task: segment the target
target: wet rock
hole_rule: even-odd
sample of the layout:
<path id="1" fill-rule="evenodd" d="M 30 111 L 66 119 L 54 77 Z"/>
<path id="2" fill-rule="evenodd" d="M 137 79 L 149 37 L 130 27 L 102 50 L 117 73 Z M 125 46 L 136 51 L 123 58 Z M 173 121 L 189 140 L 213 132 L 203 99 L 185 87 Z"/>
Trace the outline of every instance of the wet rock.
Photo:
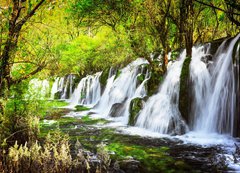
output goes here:
<path id="1" fill-rule="evenodd" d="M 59 91 L 54 94 L 54 99 L 60 99 L 62 94 L 62 91 Z"/>
<path id="2" fill-rule="evenodd" d="M 137 120 L 139 114 L 143 107 L 144 103 L 145 103 L 143 98 L 136 98 L 132 100 L 130 104 L 129 113 L 130 113 L 128 125 L 134 126 Z"/>
<path id="3" fill-rule="evenodd" d="M 229 37 L 225 37 L 223 38 L 219 38 L 221 39 L 214 40 L 209 43 L 211 43 L 210 47 L 211 45 L 209 52 L 210 54 L 214 55 L 217 51 L 219 47 L 223 42 L 224 41 Z"/>
<path id="4" fill-rule="evenodd" d="M 113 105 L 110 111 L 109 116 L 113 117 L 117 117 L 122 116 L 125 110 L 124 109 L 124 103 L 117 103 L 113 104 Z"/>
<path id="5" fill-rule="evenodd" d="M 233 60 L 234 74 L 236 86 L 235 88 L 236 96 L 236 105 L 240 105 L 240 45 L 240 38 L 237 43 L 235 45 L 233 51 Z M 234 136 L 236 137 L 240 137 L 240 106 L 236 106 L 234 122 Z"/>
<path id="6" fill-rule="evenodd" d="M 104 89 L 107 83 L 107 81 L 109 74 L 110 68 L 108 68 L 104 70 L 103 71 L 100 77 L 99 76 L 99 81 L 101 85 L 101 91 L 104 91 Z"/>
<path id="7" fill-rule="evenodd" d="M 140 168 L 140 162 L 136 160 L 132 159 L 126 159 L 128 160 L 124 160 L 119 162 L 120 168 L 122 170 L 126 173 L 139 173 L 140 171 L 139 166 Z"/>
<path id="8" fill-rule="evenodd" d="M 187 124 L 182 120 L 180 119 L 176 119 L 172 118 L 168 127 L 168 134 L 173 135 L 181 135 L 185 134 L 188 130 Z"/>
<path id="9" fill-rule="evenodd" d="M 192 83 L 190 79 L 190 67 L 191 58 L 189 57 L 187 57 L 184 62 L 183 65 L 180 77 L 180 84 L 179 101 L 179 110 L 182 116 L 186 122 L 188 125 L 191 117 L 190 116 L 190 115 L 192 104 L 193 103 L 192 100 Z"/>
<path id="10" fill-rule="evenodd" d="M 213 60 L 213 56 L 209 54 L 207 55 L 202 57 L 201 60 L 202 61 L 206 64 L 208 64 L 210 60 L 211 62 Z"/>

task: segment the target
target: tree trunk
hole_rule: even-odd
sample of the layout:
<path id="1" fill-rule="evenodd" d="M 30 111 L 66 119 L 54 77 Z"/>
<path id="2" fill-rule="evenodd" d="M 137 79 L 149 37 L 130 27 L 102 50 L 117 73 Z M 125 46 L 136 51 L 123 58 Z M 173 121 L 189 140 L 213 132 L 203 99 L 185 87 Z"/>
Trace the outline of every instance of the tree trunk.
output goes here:
<path id="1" fill-rule="evenodd" d="M 193 37 L 193 0 L 181 0 L 180 7 L 180 19 L 179 34 L 180 32 L 179 38 L 180 44 L 180 48 L 184 48 L 183 47 L 185 41 L 186 55 L 187 57 L 191 57 L 192 55 Z"/>

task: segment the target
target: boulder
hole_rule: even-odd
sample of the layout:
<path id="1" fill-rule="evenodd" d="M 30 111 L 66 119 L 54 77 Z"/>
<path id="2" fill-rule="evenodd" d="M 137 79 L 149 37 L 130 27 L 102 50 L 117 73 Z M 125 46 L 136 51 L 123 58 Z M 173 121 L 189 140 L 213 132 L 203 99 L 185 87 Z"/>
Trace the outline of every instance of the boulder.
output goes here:
<path id="1" fill-rule="evenodd" d="M 109 116 L 114 117 L 118 117 L 123 115 L 125 110 L 124 103 L 125 102 L 121 103 L 117 103 L 113 104 L 110 111 Z"/>
<path id="2" fill-rule="evenodd" d="M 143 98 L 136 98 L 132 100 L 130 104 L 129 111 L 130 115 L 129 118 L 128 125 L 134 126 L 137 120 L 139 114 L 143 107 L 145 102 Z"/>

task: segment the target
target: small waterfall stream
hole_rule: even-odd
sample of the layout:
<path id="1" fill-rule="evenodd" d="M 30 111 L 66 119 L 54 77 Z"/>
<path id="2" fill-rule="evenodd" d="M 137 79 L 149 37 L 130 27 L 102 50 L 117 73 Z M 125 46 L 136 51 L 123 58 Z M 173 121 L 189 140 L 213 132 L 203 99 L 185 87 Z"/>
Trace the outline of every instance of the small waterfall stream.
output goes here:
<path id="1" fill-rule="evenodd" d="M 83 78 L 79 83 L 77 87 L 74 91 L 70 99 L 69 99 L 71 107 L 79 104 L 83 105 L 92 106 L 96 104 L 99 100 L 101 95 L 101 88 L 99 80 L 99 78 L 101 74 L 101 72 L 100 72 L 93 75 L 89 75 Z"/>
<path id="2" fill-rule="evenodd" d="M 180 115 L 178 108 L 179 86 L 180 75 L 182 66 L 185 59 L 186 54 L 187 53 L 183 52 L 180 57 L 179 61 L 174 62 L 168 69 L 168 71 L 164 81 L 160 87 L 158 93 L 150 98 L 145 105 L 138 118 L 136 124 L 136 126 L 148 129 L 157 132 L 164 134 L 169 133 L 180 134 L 184 131 L 185 123 L 181 120 Z"/>
<path id="3" fill-rule="evenodd" d="M 58 94 L 57 98 L 65 100 L 70 98 L 72 96 L 73 92 L 73 81 L 75 78 L 75 76 L 71 74 L 68 75 L 63 77 L 57 77 L 54 82 L 52 86 L 51 93 L 51 99 L 54 99 L 56 94 L 58 93 Z"/>

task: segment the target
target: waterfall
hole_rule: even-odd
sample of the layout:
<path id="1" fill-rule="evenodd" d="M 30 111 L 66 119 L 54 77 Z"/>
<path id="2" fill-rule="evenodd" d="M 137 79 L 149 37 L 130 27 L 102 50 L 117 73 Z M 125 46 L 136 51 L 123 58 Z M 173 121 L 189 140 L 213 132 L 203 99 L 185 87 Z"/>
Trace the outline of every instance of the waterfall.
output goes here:
<path id="1" fill-rule="evenodd" d="M 178 108 L 179 89 L 180 77 L 181 69 L 186 55 L 185 51 L 180 55 L 180 59 L 172 64 L 168 69 L 166 76 L 163 83 L 161 85 L 157 94 L 149 98 L 139 115 L 136 124 L 136 126 L 148 129 L 152 131 L 157 132 L 164 134 L 168 133 L 179 134 L 183 133 L 185 127 L 185 123 L 181 118 Z"/>
<path id="2" fill-rule="evenodd" d="M 145 79 L 139 86 L 137 79 L 145 65 L 147 64 L 147 61 L 141 58 L 140 58 L 129 64 L 129 65 L 122 69 L 120 75 L 115 79 L 116 75 L 111 75 L 112 71 L 110 69 L 109 75 L 110 79 L 109 77 L 107 81 L 106 87 L 101 98 L 99 102 L 96 106 L 94 110 L 96 113 L 101 115 L 104 117 L 110 116 L 119 117 L 121 122 L 127 123 L 128 121 L 128 114 L 129 114 L 128 110 L 130 103 L 131 100 L 136 97 L 142 97 L 146 96 L 146 92 L 144 84 L 149 77 L 149 75 L 148 70 L 146 76 L 145 74 Z"/>
<path id="3" fill-rule="evenodd" d="M 64 86 L 65 87 L 62 87 L 63 92 L 62 90 L 63 94 L 61 95 L 61 99 L 66 99 L 68 87 L 70 83 L 69 79 L 70 81 L 69 77 L 72 75 L 68 75 L 66 81 L 66 82 Z M 64 83 L 64 82 L 63 81 L 63 83 Z"/>
<path id="4" fill-rule="evenodd" d="M 58 92 L 58 84 L 60 79 L 61 78 L 57 77 L 54 82 L 51 90 L 51 99 L 54 99 L 54 95 Z"/>
<path id="5" fill-rule="evenodd" d="M 203 53 L 193 56 L 192 61 L 190 67 L 190 72 L 194 85 L 194 108 L 191 112 L 195 115 L 193 122 L 193 130 L 198 131 L 209 133 L 217 132 L 218 133 L 225 133 L 233 135 L 234 125 L 234 117 L 236 106 L 236 91 L 235 87 L 236 85 L 234 77 L 234 68 L 233 64 L 232 59 L 233 50 L 234 46 L 239 39 L 240 35 L 239 35 L 229 42 L 228 40 L 224 41 L 218 49 L 216 53 L 213 57 L 213 62 L 209 66 L 201 61 Z"/>
<path id="6" fill-rule="evenodd" d="M 237 81 L 235 81 L 234 70 L 236 71 L 232 61 L 232 57 L 234 46 L 239 39 L 239 35 L 231 40 L 226 40 L 218 49 L 214 56 L 210 55 L 211 44 L 192 48 L 192 59 L 190 64 L 191 96 L 193 101 L 191 104 L 191 118 L 189 126 L 191 130 L 197 131 L 201 131 L 209 133 L 213 132 L 222 133 L 233 135 L 234 125 L 234 118 L 236 110 Z M 132 99 L 139 97 L 140 98 L 147 96 L 147 92 L 145 86 L 151 75 L 151 73 L 146 66 L 148 63 L 145 59 L 139 58 L 128 65 L 117 73 L 112 67 L 109 71 L 107 82 L 102 93 L 99 79 L 101 72 L 83 77 L 73 92 L 73 75 L 67 77 L 57 78 L 54 83 L 52 88 L 51 97 L 53 98 L 58 91 L 62 99 L 66 99 L 69 90 L 70 94 L 69 102 L 72 107 L 79 104 L 92 107 L 91 112 L 105 118 L 110 117 L 127 125 L 129 117 L 129 109 Z M 188 131 L 188 127 L 182 118 L 178 108 L 180 83 L 180 76 L 184 60 L 187 52 L 183 51 L 177 61 L 169 63 L 166 75 L 163 82 L 159 88 L 158 93 L 150 97 L 138 115 L 135 126 L 163 134 L 182 134 Z"/>
<path id="7" fill-rule="evenodd" d="M 51 90 L 51 99 L 54 99 L 56 93 L 57 94 L 58 92 L 58 98 L 61 99 L 65 99 L 65 100 L 71 97 L 73 93 L 73 81 L 75 77 L 74 75 L 70 74 L 64 77 L 57 77 L 54 82 Z"/>
<path id="8" fill-rule="evenodd" d="M 82 105 L 93 106 L 98 102 L 101 96 L 101 88 L 99 80 L 99 78 L 101 74 L 101 72 L 100 72 L 93 75 L 89 75 L 83 78 L 82 78 L 77 87 L 74 91 L 70 99 L 70 104 L 73 106 L 80 104 Z"/>

